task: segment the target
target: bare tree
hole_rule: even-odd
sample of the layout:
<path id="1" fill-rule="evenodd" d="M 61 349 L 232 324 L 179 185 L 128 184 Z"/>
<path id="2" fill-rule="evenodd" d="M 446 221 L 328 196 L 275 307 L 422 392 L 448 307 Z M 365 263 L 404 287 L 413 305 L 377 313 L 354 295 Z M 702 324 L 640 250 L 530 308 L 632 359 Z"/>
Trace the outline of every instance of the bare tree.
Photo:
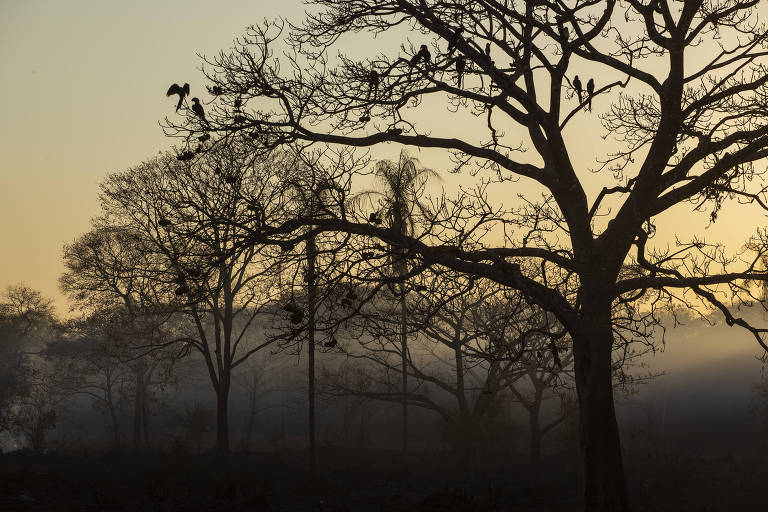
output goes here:
<path id="1" fill-rule="evenodd" d="M 78 309 L 93 320 L 108 318 L 108 322 L 103 326 L 110 341 L 109 352 L 131 370 L 133 382 L 125 386 L 133 394 L 133 443 L 136 450 L 147 446 L 149 434 L 149 404 L 154 388 L 164 386 L 170 382 L 173 364 L 180 352 L 174 347 L 165 348 L 162 342 L 168 342 L 176 310 L 169 304 L 170 298 L 168 287 L 158 272 L 159 259 L 152 257 L 151 252 L 142 246 L 142 239 L 138 234 L 122 227 L 111 225 L 107 218 L 95 219 L 91 230 L 63 248 L 65 271 L 59 279 L 61 289 L 67 294 Z"/>
<path id="2" fill-rule="evenodd" d="M 535 416 L 536 436 L 541 432 L 538 427 L 539 411 L 547 386 L 561 385 L 572 361 L 563 329 L 554 322 L 547 324 L 541 312 L 525 303 L 519 295 L 515 300 L 490 282 L 466 280 L 452 272 L 436 276 L 422 276 L 414 283 L 407 302 L 407 331 L 413 339 L 406 352 L 407 369 L 414 383 L 404 391 L 392 378 L 404 347 L 392 340 L 400 337 L 401 319 L 386 302 L 400 305 L 399 296 L 389 297 L 384 294 L 360 313 L 360 333 L 350 332 L 348 337 L 358 339 L 360 344 L 345 342 L 345 359 L 341 366 L 326 368 L 326 394 L 332 396 L 356 396 L 372 400 L 395 401 L 404 393 L 410 405 L 435 412 L 445 421 L 452 435 L 459 465 L 464 467 L 476 452 L 483 447 L 484 429 L 492 410 L 507 400 L 504 395 L 523 396 L 523 382 L 529 378 L 538 386 L 529 413 Z M 541 437 L 535 437 L 536 443 L 531 445 L 533 456 L 537 455 Z M 545 429 L 555 428 L 559 421 Z"/>
<path id="3" fill-rule="evenodd" d="M 43 353 L 49 362 L 56 377 L 54 381 L 59 393 L 65 393 L 67 397 L 78 396 L 88 397 L 94 410 L 108 417 L 113 449 L 119 449 L 121 444 L 120 414 L 124 406 L 125 389 L 129 379 L 130 369 L 121 362 L 120 349 L 102 325 L 96 326 L 103 318 L 97 319 L 93 317 L 87 320 L 89 325 L 75 326 L 72 321 L 63 335 L 48 343 Z"/>
<path id="4" fill-rule="evenodd" d="M 238 156 L 234 148 L 226 148 L 194 163 L 172 154 L 160 156 L 128 171 L 110 176 L 102 186 L 102 198 L 105 215 L 113 225 L 138 237 L 137 248 L 144 264 L 134 268 L 152 282 L 158 291 L 144 301 L 153 310 L 177 312 L 188 320 L 170 340 L 151 340 L 150 351 L 171 345 L 186 351 L 193 349 L 203 357 L 217 400 L 217 452 L 225 455 L 229 450 L 228 404 L 232 370 L 270 344 L 271 340 L 245 347 L 246 334 L 259 326 L 260 307 L 268 302 L 271 288 L 270 261 L 262 247 L 235 245 L 241 235 L 240 221 L 263 225 L 281 198 L 275 195 L 277 174 L 290 164 L 279 156 L 255 162 Z"/>
<path id="5" fill-rule="evenodd" d="M 755 164 L 768 156 L 768 76 L 765 47 L 768 31 L 757 19 L 758 0 L 637 0 L 594 2 L 540 0 L 525 2 L 445 0 L 316 0 L 304 23 L 286 28 L 284 22 L 254 27 L 229 50 L 206 60 L 206 75 L 217 94 L 204 123 L 190 111 L 182 122 L 167 122 L 168 133 L 183 136 L 206 131 L 214 145 L 241 134 L 250 136 L 254 152 L 286 143 L 323 143 L 367 147 L 388 142 L 450 150 L 457 170 L 472 169 L 480 179 L 505 186 L 521 181 L 535 185 L 545 196 L 523 195 L 517 209 L 494 208 L 484 193 L 466 194 L 462 201 L 487 214 L 476 217 L 436 213 L 431 237 L 412 237 L 351 215 L 297 220 L 254 231 L 250 238 L 255 244 L 314 225 L 312 232 L 335 230 L 379 240 L 408 254 L 414 267 L 443 266 L 517 290 L 535 305 L 551 313 L 568 332 L 573 343 L 587 510 L 625 511 L 629 508 L 612 389 L 612 353 L 616 339 L 640 339 L 655 322 L 652 312 L 673 301 L 720 310 L 728 324 L 745 327 L 765 350 L 761 329 L 750 325 L 728 307 L 728 291 L 736 302 L 755 300 L 743 280 L 766 280 L 768 276 L 758 263 L 766 250 L 765 239 L 755 240 L 761 254 L 728 256 L 722 248 L 692 237 L 667 250 L 648 245 L 661 214 L 682 203 L 710 211 L 713 221 L 727 200 L 766 207 L 765 182 Z M 570 156 L 574 146 L 584 141 L 568 132 L 594 106 L 611 141 L 590 143 L 604 182 L 596 196 L 585 186 L 585 170 Z M 408 26 L 417 40 L 360 61 L 335 51 L 355 33 L 399 33 Z M 464 114 L 447 123 L 422 113 L 428 97 Z M 454 128 L 473 114 L 486 122 L 469 136 Z M 590 79 L 584 91 L 575 78 L 589 69 L 598 80 Z M 492 224 L 505 234 L 503 242 L 484 236 Z M 284 40 L 288 46 L 284 58 L 276 58 L 274 51 Z"/>

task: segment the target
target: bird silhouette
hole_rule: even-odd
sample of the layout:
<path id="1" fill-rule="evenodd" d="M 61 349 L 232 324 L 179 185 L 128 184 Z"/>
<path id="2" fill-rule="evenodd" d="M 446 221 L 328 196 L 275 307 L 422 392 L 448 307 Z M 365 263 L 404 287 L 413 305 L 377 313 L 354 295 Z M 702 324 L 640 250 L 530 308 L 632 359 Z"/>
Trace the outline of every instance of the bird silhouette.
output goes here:
<path id="1" fill-rule="evenodd" d="M 176 113 L 181 107 L 184 99 L 190 92 L 190 87 L 188 83 L 185 83 L 182 87 L 177 84 L 175 83 L 171 85 L 166 94 L 167 98 L 175 94 L 179 96 L 179 100 L 176 109 Z"/>
<path id="2" fill-rule="evenodd" d="M 575 89 L 579 99 L 579 100 L 580 105 L 583 101 L 583 91 L 582 84 L 578 76 L 579 75 L 576 75 L 573 81 L 573 85 Z"/>
<path id="3" fill-rule="evenodd" d="M 202 144 L 210 139 L 210 134 L 206 133 L 198 137 L 198 139 Z"/>
<path id="4" fill-rule="evenodd" d="M 448 57 L 452 56 L 461 37 L 463 30 L 462 28 L 459 28 L 452 36 L 449 41 L 448 48 Z"/>
<path id="5" fill-rule="evenodd" d="M 332 348 L 336 346 L 338 342 L 337 341 L 335 337 L 332 337 L 330 340 L 324 343 L 324 347 L 328 348 Z"/>
<path id="6" fill-rule="evenodd" d="M 382 222 L 381 218 L 374 212 L 372 212 L 369 216 L 369 222 L 376 225 L 380 225 Z"/>
<path id="7" fill-rule="evenodd" d="M 366 100 L 371 97 L 371 95 L 375 96 L 378 91 L 379 84 L 380 80 L 380 74 L 375 70 L 371 70 L 368 76 L 368 86 L 369 86 Z"/>
<path id="8" fill-rule="evenodd" d="M 219 96 L 223 94 L 223 89 L 221 86 L 215 85 L 217 86 L 208 86 L 207 89 L 209 93 L 215 96 Z"/>
<path id="9" fill-rule="evenodd" d="M 200 103 L 198 98 L 194 97 L 192 99 L 193 104 L 191 108 L 196 115 L 209 127 L 209 123 L 205 116 L 205 113 L 203 107 Z"/>
<path id="10" fill-rule="evenodd" d="M 458 87 L 462 87 L 463 76 L 466 65 L 466 59 L 462 57 L 457 57 L 455 62 L 456 70 L 456 82 Z"/>
<path id="11" fill-rule="evenodd" d="M 592 107 L 592 97 L 594 93 L 595 88 L 595 84 L 593 79 L 591 77 L 587 84 L 588 101 L 588 105 L 587 106 L 589 111 L 591 111 Z"/>
<path id="12" fill-rule="evenodd" d="M 177 155 L 177 160 L 182 161 L 187 161 L 191 160 L 194 156 L 194 153 L 189 151 L 185 151 Z"/>
<path id="13" fill-rule="evenodd" d="M 490 42 L 487 42 L 485 48 L 485 52 L 486 56 L 490 58 L 491 49 L 491 45 Z"/>
<path id="14" fill-rule="evenodd" d="M 302 311 L 292 299 L 291 301 L 285 304 L 285 305 L 281 308 L 290 313 L 298 313 Z"/>
<path id="15" fill-rule="evenodd" d="M 371 119 L 370 115 L 366 114 L 359 118 L 359 122 L 366 123 L 370 121 Z"/>
<path id="16" fill-rule="evenodd" d="M 428 48 L 425 44 L 422 44 L 419 51 L 411 58 L 410 63 L 411 68 L 415 67 L 419 62 L 419 61 L 423 61 L 425 65 L 429 64 L 431 59 L 431 55 Z"/>
<path id="17" fill-rule="evenodd" d="M 402 134 L 403 133 L 403 129 L 402 128 L 392 127 L 391 129 L 390 127 L 387 131 L 388 134 L 397 136 Z"/>

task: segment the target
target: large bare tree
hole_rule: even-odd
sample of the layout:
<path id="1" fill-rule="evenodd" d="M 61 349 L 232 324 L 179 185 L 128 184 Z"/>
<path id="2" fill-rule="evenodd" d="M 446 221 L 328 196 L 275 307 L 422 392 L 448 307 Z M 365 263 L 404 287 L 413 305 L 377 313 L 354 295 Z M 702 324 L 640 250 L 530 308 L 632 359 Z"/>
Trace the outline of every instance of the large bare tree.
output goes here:
<path id="1" fill-rule="evenodd" d="M 270 276 L 272 261 L 265 253 L 275 247 L 234 246 L 241 238 L 239 223 L 243 221 L 260 227 L 278 206 L 279 196 L 275 196 L 277 174 L 289 164 L 280 155 L 256 161 L 238 156 L 235 148 L 229 147 L 205 154 L 205 158 L 191 162 L 182 154 L 164 154 L 127 171 L 111 175 L 102 186 L 103 209 L 112 224 L 141 238 L 136 246 L 147 265 L 133 270 L 151 278 L 165 293 L 149 307 L 162 310 L 167 307 L 188 319 L 172 338 L 154 343 L 156 349 L 173 344 L 194 350 L 202 356 L 216 396 L 217 452 L 223 455 L 229 452 L 229 397 L 233 370 L 258 351 L 270 345 L 272 341 L 249 335 L 264 327 L 259 318 L 273 288 Z M 123 279 L 123 287 L 131 285 Z"/>
<path id="2" fill-rule="evenodd" d="M 766 280 L 766 272 L 756 264 L 765 250 L 733 256 L 692 236 L 669 249 L 653 249 L 649 242 L 661 215 L 681 203 L 710 211 L 713 221 L 724 202 L 751 203 L 766 209 L 765 184 L 759 164 L 768 154 L 768 70 L 766 63 L 768 33 L 757 17 L 758 0 L 528 0 L 314 0 L 303 22 L 292 27 L 280 22 L 251 28 L 232 48 L 206 60 L 205 71 L 216 99 L 207 107 L 207 119 L 189 110 L 184 120 L 166 122 L 170 135 L 208 132 L 214 145 L 241 134 L 253 140 L 253 151 L 288 143 L 368 147 L 389 142 L 450 151 L 457 170 L 471 170 L 480 182 L 499 182 L 496 188 L 519 191 L 522 182 L 539 191 L 524 194 L 515 208 L 503 208 L 490 202 L 481 185 L 458 201 L 483 215 L 469 217 L 447 207 L 435 214 L 431 236 L 413 237 L 351 215 L 293 220 L 254 231 L 247 241 L 267 244 L 280 235 L 314 226 L 313 232 L 335 230 L 380 240 L 407 253 L 417 267 L 440 265 L 514 289 L 551 314 L 566 328 L 573 342 L 587 510 L 624 511 L 629 507 L 613 398 L 611 355 L 616 338 L 636 339 L 654 321 L 648 313 L 667 302 L 701 303 L 720 310 L 728 324 L 747 328 L 764 348 L 763 329 L 749 325 L 728 307 L 728 291 L 739 300 L 753 300 L 744 279 Z M 413 38 L 362 60 L 345 54 L 344 45 L 360 34 L 408 38 L 407 28 Z M 608 140 L 603 144 L 597 133 L 573 136 L 574 124 L 599 112 Z M 589 169 L 573 157 L 577 147 L 581 153 L 591 147 L 603 188 L 588 189 Z M 446 105 L 448 123 L 435 113 L 434 104 Z M 461 127 L 473 114 L 478 118 L 470 131 Z"/>

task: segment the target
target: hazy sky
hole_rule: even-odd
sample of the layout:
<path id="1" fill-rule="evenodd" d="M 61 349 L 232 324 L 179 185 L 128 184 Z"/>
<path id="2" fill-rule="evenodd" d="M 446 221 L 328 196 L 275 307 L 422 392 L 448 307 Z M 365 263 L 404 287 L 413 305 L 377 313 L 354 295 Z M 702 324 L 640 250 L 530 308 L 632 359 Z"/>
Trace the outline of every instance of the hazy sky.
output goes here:
<path id="1" fill-rule="evenodd" d="M 192 96 L 204 93 L 197 52 L 211 54 L 229 46 L 233 38 L 242 33 L 245 26 L 278 15 L 297 17 L 304 9 L 299 1 L 238 0 L 222 2 L 191 0 L 184 2 L 76 0 L 0 0 L 0 205 L 0 288 L 21 281 L 56 298 L 60 313 L 67 313 L 65 304 L 57 289 L 57 278 L 61 271 L 61 247 L 88 229 L 90 218 L 98 212 L 97 195 L 99 181 L 108 173 L 123 170 L 170 146 L 158 124 L 162 117 L 173 113 L 173 101 L 164 94 L 171 82 L 192 83 Z M 764 216 L 755 209 L 741 210 L 729 208 L 721 216 L 721 221 L 705 233 L 709 237 L 739 247 L 757 225 L 766 225 Z M 668 223 L 658 225 L 662 233 L 685 232 L 706 216 L 691 217 L 687 207 L 670 214 Z M 594 134 L 601 130 L 594 115 L 574 127 L 573 131 Z M 575 159 L 587 164 L 592 157 L 590 144 L 577 145 Z M 383 43 L 368 38 L 361 46 L 349 49 L 354 53 L 376 48 Z M 388 150 L 395 159 L 398 151 L 393 145 Z"/>

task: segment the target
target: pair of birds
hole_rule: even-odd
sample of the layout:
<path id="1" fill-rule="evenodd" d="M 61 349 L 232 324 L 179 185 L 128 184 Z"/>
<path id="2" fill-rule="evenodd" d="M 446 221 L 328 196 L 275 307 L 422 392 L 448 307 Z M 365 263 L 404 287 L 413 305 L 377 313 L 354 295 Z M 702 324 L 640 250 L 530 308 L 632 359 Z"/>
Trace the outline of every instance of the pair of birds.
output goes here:
<path id="1" fill-rule="evenodd" d="M 181 107 L 185 97 L 190 94 L 190 87 L 188 83 L 186 83 L 182 86 L 180 86 L 176 83 L 171 85 L 166 94 L 167 98 L 177 94 L 179 98 L 176 108 L 176 113 Z M 209 125 L 205 115 L 204 108 L 197 97 L 193 97 L 192 102 L 193 104 L 191 108 L 194 113 L 207 125 Z"/>
<path id="2" fill-rule="evenodd" d="M 586 91 L 588 96 L 587 99 L 588 102 L 587 105 L 588 110 L 591 111 L 592 105 L 591 103 L 595 88 L 595 83 L 593 78 L 590 78 L 587 84 Z M 576 75 L 573 81 L 573 85 L 575 89 L 579 99 L 580 104 L 584 102 L 583 95 L 583 87 L 578 75 Z"/>

